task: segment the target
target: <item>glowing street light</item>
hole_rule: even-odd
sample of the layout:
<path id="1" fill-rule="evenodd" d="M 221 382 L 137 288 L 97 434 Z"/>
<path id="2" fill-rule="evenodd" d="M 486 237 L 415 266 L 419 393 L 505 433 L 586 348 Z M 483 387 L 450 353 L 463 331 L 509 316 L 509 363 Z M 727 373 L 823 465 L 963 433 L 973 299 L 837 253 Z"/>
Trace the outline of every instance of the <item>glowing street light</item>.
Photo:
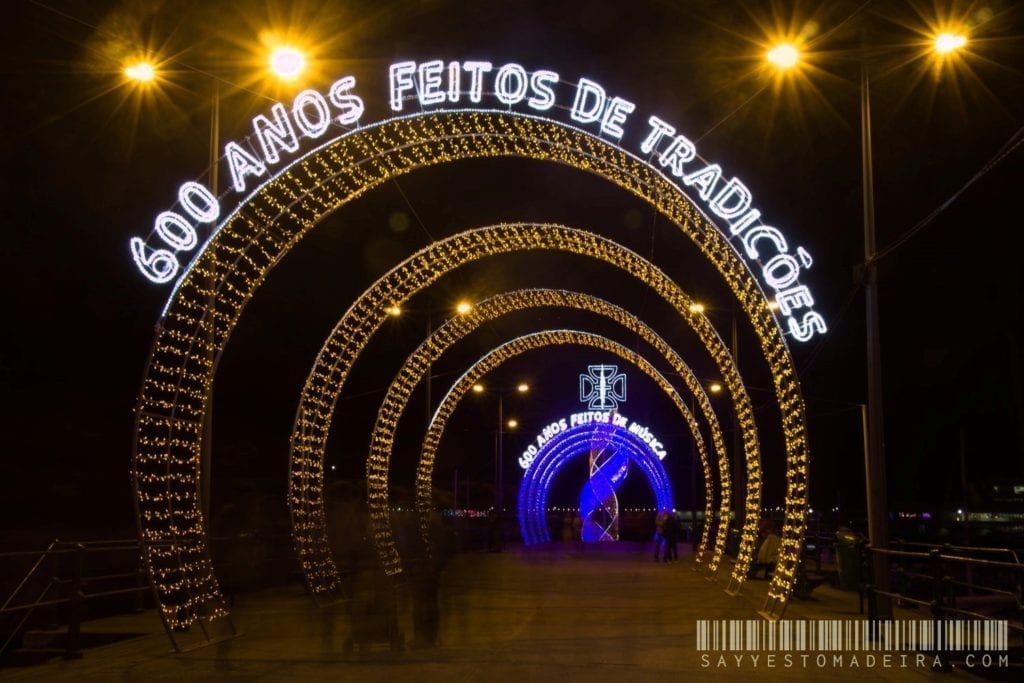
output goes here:
<path id="1" fill-rule="evenodd" d="M 509 429 L 514 429 L 518 427 L 518 421 L 513 418 L 508 420 L 506 424 Z"/>
<path id="2" fill-rule="evenodd" d="M 525 393 L 529 391 L 529 385 L 525 383 L 520 383 L 517 387 L 517 391 L 520 393 Z"/>
<path id="3" fill-rule="evenodd" d="M 478 394 L 482 393 L 485 389 L 485 388 L 482 384 L 478 383 L 477 383 L 472 386 L 472 390 L 473 392 Z"/>
<path id="4" fill-rule="evenodd" d="M 463 300 L 458 302 L 455 308 L 456 312 L 460 315 L 464 315 L 468 313 L 473 309 L 473 304 L 465 300 Z"/>
<path id="5" fill-rule="evenodd" d="M 705 310 L 705 306 L 701 303 L 697 302 L 693 302 L 688 306 L 688 310 L 692 313 L 703 313 Z"/>
<path id="6" fill-rule="evenodd" d="M 942 32 L 935 36 L 934 43 L 934 48 L 937 54 L 944 56 L 954 52 L 966 46 L 967 42 L 967 36 L 961 33 L 947 32 Z"/>
<path id="7" fill-rule="evenodd" d="M 131 63 L 125 66 L 124 71 L 125 77 L 133 81 L 141 83 L 148 83 L 153 81 L 156 77 L 156 70 L 153 64 L 144 60 L 140 60 Z"/>
<path id="8" fill-rule="evenodd" d="M 797 47 L 791 43 L 780 43 L 775 45 L 766 52 L 766 60 L 780 70 L 787 70 L 796 66 L 800 60 L 800 53 Z"/>
<path id="9" fill-rule="evenodd" d="M 402 309 L 397 305 L 392 305 L 386 309 L 387 314 L 393 317 L 399 317 L 402 313 Z"/>
<path id="10" fill-rule="evenodd" d="M 722 385 L 718 382 L 713 382 L 709 384 L 709 389 L 712 394 L 719 394 L 722 390 Z"/>
<path id="11" fill-rule="evenodd" d="M 306 67 L 306 58 L 302 51 L 292 46 L 282 46 L 273 50 L 269 59 L 270 70 L 280 79 L 286 81 L 294 81 L 303 73 Z"/>

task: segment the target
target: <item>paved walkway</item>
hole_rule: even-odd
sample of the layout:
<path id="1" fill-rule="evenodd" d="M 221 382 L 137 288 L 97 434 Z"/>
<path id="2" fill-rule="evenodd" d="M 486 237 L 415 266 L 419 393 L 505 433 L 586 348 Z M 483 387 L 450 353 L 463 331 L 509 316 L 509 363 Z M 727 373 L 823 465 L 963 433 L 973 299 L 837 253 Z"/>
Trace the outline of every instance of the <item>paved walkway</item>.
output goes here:
<path id="1" fill-rule="evenodd" d="M 405 640 L 400 651 L 392 651 L 383 632 L 386 620 L 364 596 L 327 608 L 316 608 L 299 587 L 241 596 L 233 614 L 241 636 L 222 643 L 175 655 L 153 612 L 84 623 L 83 632 L 112 631 L 141 633 L 140 637 L 88 650 L 80 661 L 55 660 L 32 668 L 0 672 L 2 680 L 93 681 L 304 681 L 311 680 L 430 681 L 537 681 L 796 680 L 869 681 L 978 680 L 964 672 L 933 674 L 928 667 L 902 666 L 898 654 L 887 668 L 878 660 L 872 668 L 862 654 L 854 664 L 848 655 L 841 665 L 819 666 L 813 655 L 803 663 L 797 653 L 788 667 L 781 652 L 770 669 L 766 652 L 755 662 L 748 653 L 738 664 L 733 653 L 703 657 L 696 649 L 696 619 L 755 619 L 768 583 L 753 581 L 735 598 L 724 593 L 725 571 L 716 583 L 693 571 L 688 555 L 673 564 L 655 563 L 645 547 L 620 545 L 615 548 L 589 546 L 583 555 L 562 547 L 457 556 L 445 570 L 435 598 L 439 611 L 423 610 L 409 589 L 399 601 L 398 622 Z M 820 586 L 811 601 L 792 601 L 785 618 L 857 618 L 856 595 Z"/>

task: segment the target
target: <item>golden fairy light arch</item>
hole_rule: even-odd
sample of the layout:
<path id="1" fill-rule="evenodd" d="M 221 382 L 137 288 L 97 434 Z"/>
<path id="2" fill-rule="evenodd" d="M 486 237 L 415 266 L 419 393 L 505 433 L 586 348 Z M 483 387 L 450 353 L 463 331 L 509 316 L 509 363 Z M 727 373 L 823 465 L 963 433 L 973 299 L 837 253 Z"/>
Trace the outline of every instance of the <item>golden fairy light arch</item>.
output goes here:
<path id="1" fill-rule="evenodd" d="M 593 258 L 616 267 L 644 282 L 670 305 L 696 334 L 714 361 L 734 400 L 744 444 L 744 462 L 748 473 L 742 539 L 731 581 L 736 588 L 744 582 L 753 554 L 755 536 L 760 513 L 761 478 L 759 444 L 749 397 L 723 341 L 691 298 L 661 270 L 632 251 L 604 237 L 576 229 L 546 224 L 499 225 L 467 231 L 429 245 L 399 264 L 368 288 L 349 308 L 324 343 L 303 387 L 292 437 L 289 496 L 296 546 L 310 592 L 315 596 L 332 593 L 339 584 L 340 579 L 328 547 L 323 495 L 323 466 L 327 438 L 335 406 L 348 373 L 368 339 L 387 317 L 386 311 L 465 263 L 489 256 L 531 250 L 561 251 Z M 368 489 L 377 485 L 379 475 L 367 472 Z M 385 571 L 397 572 L 397 562 L 386 562 Z"/>
<path id="2" fill-rule="evenodd" d="M 675 350 L 649 326 L 628 311 L 605 300 L 584 293 L 551 289 L 527 289 L 500 294 L 476 303 L 468 313 L 453 318 L 440 327 L 411 354 L 396 377 L 421 381 L 424 367 L 429 367 L 453 343 L 483 323 L 510 312 L 543 307 L 556 307 L 587 311 L 612 320 L 645 341 L 683 381 L 708 426 L 717 459 L 713 473 L 703 436 L 694 415 L 685 405 L 681 412 L 696 443 L 705 483 L 705 526 L 695 560 L 714 573 L 720 563 L 726 541 L 728 525 L 718 523 L 713 552 L 706 558 L 714 522 L 714 481 L 718 480 L 720 492 L 718 511 L 721 520 L 729 520 L 731 494 L 730 463 L 718 419 L 702 384 Z M 487 372 L 476 367 L 491 357 L 489 353 L 470 368 L 448 391 L 433 415 L 424 438 L 417 468 L 416 491 L 416 509 L 420 515 L 422 539 L 430 547 L 429 519 L 432 509 L 432 479 L 436 454 L 448 422 L 468 388 Z M 381 410 L 403 410 L 413 385 L 402 384 L 396 379 L 383 402 Z M 387 450 L 394 433 L 382 433 L 380 442 L 371 441 L 371 450 L 376 443 Z M 475 378 L 467 384 L 464 379 L 467 375 Z M 405 367 L 416 368 L 407 372 Z"/>
<path id="3" fill-rule="evenodd" d="M 257 188 L 218 228 L 179 280 L 158 323 L 137 403 L 131 474 L 144 559 L 165 624 L 171 628 L 216 621 L 227 614 L 210 557 L 199 491 L 203 421 L 209 409 L 215 365 L 244 308 L 270 271 L 325 215 L 398 175 L 417 169 L 469 158 L 520 157 L 563 164 L 598 175 L 648 203 L 679 229 L 720 273 L 752 325 L 770 370 L 781 413 L 786 454 L 787 480 L 781 558 L 769 590 L 769 611 L 782 610 L 792 584 L 806 522 L 808 453 L 804 408 L 794 365 L 779 328 L 752 273 L 727 240 L 680 189 L 653 166 L 584 131 L 549 120 L 540 120 L 510 112 L 455 111 L 422 113 L 367 126 L 315 149 Z M 759 487 L 760 472 L 749 475 Z"/>

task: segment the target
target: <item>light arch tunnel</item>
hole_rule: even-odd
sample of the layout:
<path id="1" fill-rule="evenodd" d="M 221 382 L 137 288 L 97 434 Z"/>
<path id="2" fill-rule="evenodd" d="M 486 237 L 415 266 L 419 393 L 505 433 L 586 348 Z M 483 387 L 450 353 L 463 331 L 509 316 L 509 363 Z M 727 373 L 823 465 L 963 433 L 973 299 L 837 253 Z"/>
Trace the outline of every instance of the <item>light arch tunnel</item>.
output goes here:
<path id="1" fill-rule="evenodd" d="M 661 357 L 684 383 L 694 399 L 709 430 L 718 457 L 713 469 L 697 420 L 670 382 L 640 355 L 616 345 L 612 351 L 625 361 L 635 364 L 669 395 L 694 438 L 705 481 L 705 517 L 707 525 L 696 556 L 712 573 L 718 569 L 726 540 L 727 525 L 715 525 L 714 482 L 718 481 L 719 499 L 718 516 L 728 519 L 731 497 L 730 466 L 717 416 L 701 383 L 679 355 L 652 329 L 631 313 L 609 302 L 584 293 L 549 289 L 531 289 L 503 293 L 478 302 L 468 314 L 454 318 L 441 327 L 415 350 L 397 375 L 414 378 L 414 365 L 427 370 L 450 345 L 482 324 L 498 316 L 527 308 L 556 307 L 588 311 L 613 321 L 639 337 Z M 426 546 L 430 547 L 430 516 L 432 509 L 433 468 L 444 431 L 458 404 L 475 383 L 498 364 L 522 348 L 525 341 L 504 345 L 475 362 L 452 386 L 440 402 L 432 417 L 423 441 L 416 477 L 416 506 L 421 522 L 421 535 Z M 392 386 L 383 405 L 399 405 L 409 397 L 406 391 L 402 397 L 392 395 Z M 714 549 L 710 557 L 706 557 L 712 528 L 717 528 Z M 388 422 L 394 419 L 393 409 L 381 417 Z M 387 435 L 382 433 L 381 443 L 387 445 Z M 387 489 L 381 491 L 386 505 Z"/>
<path id="2" fill-rule="evenodd" d="M 751 324 L 773 378 L 775 394 L 781 413 L 786 462 L 785 516 L 780 563 L 770 585 L 766 610 L 781 613 L 791 589 L 806 521 L 808 452 L 804 408 L 794 364 L 781 332 L 752 273 L 722 233 L 662 170 L 613 144 L 570 125 L 508 111 L 426 112 L 361 127 L 328 141 L 292 163 L 258 187 L 220 223 L 175 286 L 159 319 L 136 404 L 131 473 L 143 559 L 167 631 L 197 623 L 210 625 L 228 614 L 213 568 L 199 492 L 204 427 L 217 362 L 241 314 L 270 271 L 323 217 L 393 178 L 414 170 L 471 158 L 521 157 L 545 163 L 558 163 L 596 175 L 643 200 L 680 231 L 719 272 Z M 334 406 L 329 400 L 300 416 L 315 441 Z M 350 342 L 338 351 L 355 355 L 375 327 L 352 328 Z M 741 410 L 745 410 L 733 376 L 722 377 Z M 309 493 L 318 494 L 314 463 L 307 463 L 310 469 Z M 322 513 L 301 522 L 313 530 L 323 523 Z M 509 228 L 504 237 L 522 245 L 516 230 Z M 754 542 L 745 526 L 743 544 Z M 719 367 L 726 351 L 714 351 Z"/>
<path id="3" fill-rule="evenodd" d="M 624 427 L 601 422 L 595 422 L 575 426 L 558 434 L 543 446 L 524 473 L 519 489 L 518 502 L 521 535 L 525 544 L 543 543 L 551 540 L 547 519 L 549 491 L 554 479 L 569 462 L 596 449 L 612 449 L 643 472 L 655 496 L 655 508 L 660 512 L 674 510 L 672 488 L 663 464 L 644 441 Z"/>
<path id="4" fill-rule="evenodd" d="M 601 236 L 576 229 L 544 224 L 522 224 L 514 226 L 497 226 L 467 231 L 425 247 L 380 278 L 355 301 L 325 341 L 303 388 L 292 438 L 290 499 L 296 545 L 310 590 L 314 595 L 331 593 L 341 581 L 329 550 L 323 502 L 323 465 L 328 425 L 348 372 L 366 338 L 353 339 L 353 331 L 376 330 L 386 317 L 386 308 L 397 304 L 461 264 L 495 254 L 541 249 L 574 253 L 594 258 L 619 268 L 649 286 L 682 316 L 710 353 L 733 396 L 742 428 L 748 477 L 743 528 L 755 530 L 760 514 L 760 460 L 757 433 L 750 401 L 722 340 L 703 314 L 690 305 L 694 302 L 664 272 L 633 252 Z M 385 572 L 398 573 L 400 564 L 387 525 L 389 515 L 386 487 L 391 431 L 396 423 L 405 399 L 430 362 L 423 346 L 396 375 L 397 401 L 385 398 L 371 442 L 367 471 L 371 517 Z M 743 583 L 754 550 L 752 530 L 749 542 L 743 542 L 731 579 L 736 588 Z M 472 316 L 453 319 L 444 334 L 455 331 Z M 695 378 L 687 371 L 694 394 L 704 394 Z"/>

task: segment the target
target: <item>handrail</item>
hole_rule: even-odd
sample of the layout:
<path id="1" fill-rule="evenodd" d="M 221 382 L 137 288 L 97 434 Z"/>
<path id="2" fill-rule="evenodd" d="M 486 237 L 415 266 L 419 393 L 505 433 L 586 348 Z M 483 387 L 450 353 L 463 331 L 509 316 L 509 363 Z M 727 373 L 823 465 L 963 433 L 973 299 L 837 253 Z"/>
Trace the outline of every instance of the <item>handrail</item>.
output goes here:
<path id="1" fill-rule="evenodd" d="M 21 590 L 53 548 L 60 540 L 54 539 L 47 548 L 47 549 L 41 552 L 39 558 L 26 574 L 22 580 L 3 604 L 2 608 L 7 608 L 16 595 Z M 22 554 L 36 554 L 30 552 Z"/>
<path id="2" fill-rule="evenodd" d="M 890 545 L 898 544 L 904 546 L 926 547 L 931 548 L 939 547 L 954 550 L 964 550 L 973 552 L 988 553 L 1005 553 L 1011 555 L 1018 564 L 1021 562 L 1015 550 L 1008 548 L 962 546 L 947 544 L 942 544 L 941 546 L 915 541 L 906 541 L 898 540 L 896 541 L 891 541 Z"/>

